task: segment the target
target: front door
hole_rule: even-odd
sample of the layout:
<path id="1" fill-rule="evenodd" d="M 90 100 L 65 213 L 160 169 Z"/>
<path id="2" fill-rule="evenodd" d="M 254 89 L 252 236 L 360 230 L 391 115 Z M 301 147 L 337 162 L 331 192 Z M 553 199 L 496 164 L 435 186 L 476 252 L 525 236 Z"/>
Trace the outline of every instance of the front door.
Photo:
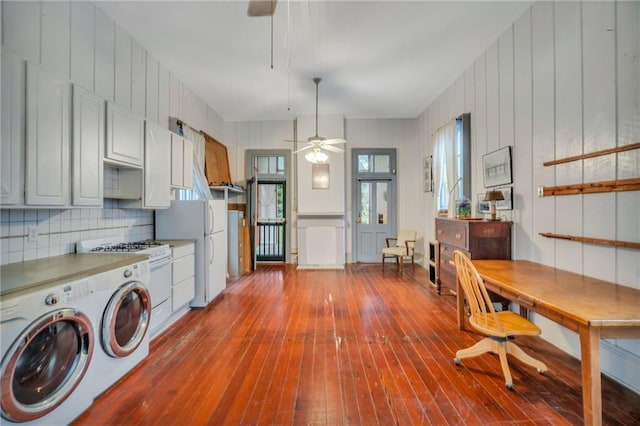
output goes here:
<path id="1" fill-rule="evenodd" d="M 353 223 L 355 223 L 353 236 L 355 251 L 354 255 L 355 261 L 368 263 L 381 261 L 381 249 L 386 246 L 385 238 L 395 236 L 397 227 L 395 165 L 395 149 L 354 149 L 353 153 L 354 206 L 353 210 L 354 214 Z"/>

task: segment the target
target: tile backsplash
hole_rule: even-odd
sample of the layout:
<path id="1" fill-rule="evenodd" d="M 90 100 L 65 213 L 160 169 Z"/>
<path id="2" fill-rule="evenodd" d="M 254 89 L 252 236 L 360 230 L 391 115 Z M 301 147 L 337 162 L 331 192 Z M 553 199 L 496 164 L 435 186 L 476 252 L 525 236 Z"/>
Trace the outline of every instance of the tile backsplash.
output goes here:
<path id="1" fill-rule="evenodd" d="M 105 199 L 103 208 L 45 209 L 0 209 L 0 264 L 5 264 L 56 256 L 75 252 L 75 245 L 77 241 L 96 238 L 115 236 L 123 236 L 127 242 L 154 238 L 154 210 L 119 209 L 117 200 Z"/>

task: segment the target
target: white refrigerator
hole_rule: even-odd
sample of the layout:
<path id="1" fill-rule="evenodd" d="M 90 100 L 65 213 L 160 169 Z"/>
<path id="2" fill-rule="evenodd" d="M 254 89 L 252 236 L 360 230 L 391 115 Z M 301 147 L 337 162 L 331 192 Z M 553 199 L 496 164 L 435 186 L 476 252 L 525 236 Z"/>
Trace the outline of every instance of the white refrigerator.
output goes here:
<path id="1" fill-rule="evenodd" d="M 156 239 L 170 239 L 195 240 L 195 296 L 191 303 L 191 307 L 205 307 L 225 289 L 227 272 L 227 213 L 225 200 L 176 200 L 171 202 L 170 208 L 163 210 L 156 210 Z"/>

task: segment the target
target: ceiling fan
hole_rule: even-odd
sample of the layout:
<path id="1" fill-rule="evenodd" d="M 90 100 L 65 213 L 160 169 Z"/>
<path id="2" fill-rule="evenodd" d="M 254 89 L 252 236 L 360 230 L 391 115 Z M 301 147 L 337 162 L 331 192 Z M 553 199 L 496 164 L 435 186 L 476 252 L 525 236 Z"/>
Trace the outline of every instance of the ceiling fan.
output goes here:
<path id="1" fill-rule="evenodd" d="M 318 86 L 321 80 L 318 76 L 312 79 L 316 86 L 316 99 L 315 122 L 315 127 L 316 131 L 314 136 L 309 137 L 306 142 L 304 141 L 299 141 L 287 140 L 290 142 L 306 143 L 306 145 L 293 153 L 295 154 L 307 150 L 312 150 L 304 156 L 305 158 L 312 163 L 325 162 L 329 157 L 321 150 L 325 150 L 338 153 L 343 153 L 344 149 L 334 145 L 345 144 L 346 140 L 338 138 L 327 139 L 318 135 Z"/>
<path id="2" fill-rule="evenodd" d="M 250 0 L 247 11 L 247 15 L 251 17 L 273 16 L 277 5 L 277 0 Z"/>

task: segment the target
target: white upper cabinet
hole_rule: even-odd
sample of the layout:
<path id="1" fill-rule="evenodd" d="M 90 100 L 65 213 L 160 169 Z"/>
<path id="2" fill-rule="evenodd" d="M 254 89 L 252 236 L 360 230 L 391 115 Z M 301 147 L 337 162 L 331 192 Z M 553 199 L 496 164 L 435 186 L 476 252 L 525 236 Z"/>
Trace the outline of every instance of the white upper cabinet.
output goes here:
<path id="1" fill-rule="evenodd" d="M 70 131 L 70 85 L 68 81 L 44 70 L 38 66 L 28 63 L 27 68 L 27 115 L 26 172 L 26 204 L 33 205 L 68 205 L 70 198 Z"/>
<path id="2" fill-rule="evenodd" d="M 105 159 L 116 165 L 122 165 L 132 167 L 142 168 L 144 159 L 144 120 L 140 117 L 125 109 L 118 106 L 111 102 L 107 103 L 107 134 Z"/>
<path id="3" fill-rule="evenodd" d="M 184 139 L 183 150 L 183 186 L 186 188 L 193 188 L 193 144 L 191 140 Z"/>
<path id="4" fill-rule="evenodd" d="M 193 145 L 191 141 L 181 136 L 171 132 L 171 186 L 175 188 L 190 188 L 193 186 L 192 170 Z"/>
<path id="5" fill-rule="evenodd" d="M 146 124 L 145 147 L 144 188 L 144 208 L 167 208 L 170 204 L 170 166 L 171 132 L 148 120 Z"/>
<path id="6" fill-rule="evenodd" d="M 24 156 L 25 136 L 24 132 L 25 108 L 25 62 L 15 56 L 10 54 L 4 49 L 2 53 L 1 84 L 1 108 L 0 173 L 0 203 L 4 205 L 21 205 L 24 201 Z"/>
<path id="7" fill-rule="evenodd" d="M 73 86 L 73 134 L 72 153 L 73 157 L 72 168 L 72 201 L 74 205 L 83 206 L 103 206 L 103 161 L 105 129 L 105 101 L 96 95 L 77 86 Z"/>

